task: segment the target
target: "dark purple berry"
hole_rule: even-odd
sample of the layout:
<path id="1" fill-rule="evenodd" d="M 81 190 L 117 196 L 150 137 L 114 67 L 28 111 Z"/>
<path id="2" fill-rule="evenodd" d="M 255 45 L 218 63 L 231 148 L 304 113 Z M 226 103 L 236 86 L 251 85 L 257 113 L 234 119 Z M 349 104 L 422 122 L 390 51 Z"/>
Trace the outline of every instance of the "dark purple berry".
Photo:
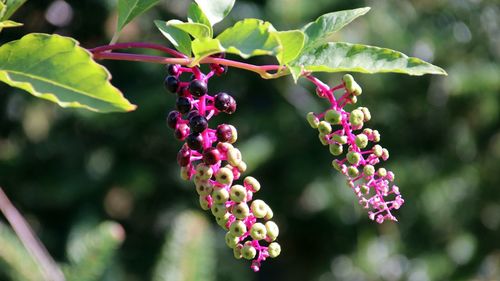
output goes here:
<path id="1" fill-rule="evenodd" d="M 183 140 L 187 137 L 190 132 L 190 129 L 188 125 L 186 124 L 181 124 L 175 129 L 174 134 L 174 136 L 178 139 L 182 141 Z"/>
<path id="2" fill-rule="evenodd" d="M 189 96 L 188 87 L 186 86 L 182 86 L 184 87 L 179 87 L 179 88 L 177 92 L 178 97 L 187 97 Z"/>
<path id="3" fill-rule="evenodd" d="M 225 112 L 231 114 L 235 112 L 236 108 L 236 102 L 233 97 L 226 93 L 222 92 L 216 95 L 214 104 L 217 109 L 223 112 Z"/>
<path id="4" fill-rule="evenodd" d="M 189 112 L 186 117 L 186 120 L 189 120 L 195 116 L 200 115 L 198 110 L 192 109 L 194 110 L 189 111 Z"/>
<path id="5" fill-rule="evenodd" d="M 207 148 L 203 154 L 203 162 L 208 165 L 213 165 L 220 161 L 220 153 L 218 149 L 213 147 L 209 147 L 211 148 Z"/>
<path id="6" fill-rule="evenodd" d="M 189 134 L 186 140 L 188 147 L 194 150 L 200 151 L 203 147 L 203 136 L 199 133 L 192 133 L 190 134 Z"/>
<path id="7" fill-rule="evenodd" d="M 232 137 L 232 131 L 230 126 L 226 124 L 222 124 L 217 126 L 216 134 L 218 142 L 225 142 L 229 141 Z"/>
<path id="8" fill-rule="evenodd" d="M 196 97 L 200 97 L 208 93 L 206 92 L 208 91 L 206 83 L 200 80 L 194 80 L 189 83 L 189 90 L 192 95 Z"/>
<path id="9" fill-rule="evenodd" d="M 183 146 L 179 151 L 177 155 L 177 161 L 180 166 L 187 166 L 190 162 L 190 150 L 185 146 Z"/>
<path id="10" fill-rule="evenodd" d="M 167 66 L 167 72 L 169 75 L 176 76 L 180 73 L 179 72 L 180 65 L 175 64 L 171 64 Z"/>
<path id="11" fill-rule="evenodd" d="M 175 129 L 179 119 L 181 118 L 181 114 L 177 111 L 172 111 L 168 114 L 167 119 L 167 126 L 173 129 Z"/>
<path id="12" fill-rule="evenodd" d="M 204 131 L 208 126 L 208 122 L 206 118 L 204 116 L 200 115 L 195 115 L 189 119 L 189 125 L 193 133 L 200 133 Z"/>
<path id="13" fill-rule="evenodd" d="M 178 91 L 179 85 L 179 81 L 177 77 L 173 76 L 167 76 L 165 79 L 164 84 L 167 90 L 171 92 L 171 93 L 175 93 Z"/>
<path id="14" fill-rule="evenodd" d="M 177 110 L 181 113 L 184 114 L 190 111 L 192 107 L 190 99 L 189 99 L 185 97 L 178 97 L 176 101 L 176 106 Z"/>

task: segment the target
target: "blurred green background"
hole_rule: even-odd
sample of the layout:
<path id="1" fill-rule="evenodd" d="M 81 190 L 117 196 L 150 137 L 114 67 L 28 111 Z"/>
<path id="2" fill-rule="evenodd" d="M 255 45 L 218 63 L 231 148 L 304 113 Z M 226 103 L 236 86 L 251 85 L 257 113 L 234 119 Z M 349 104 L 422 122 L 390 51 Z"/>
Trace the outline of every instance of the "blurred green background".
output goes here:
<path id="1" fill-rule="evenodd" d="M 169 273 L 180 269 L 173 265 L 186 250 L 185 244 L 177 244 L 175 239 L 209 239 L 196 244 L 210 258 L 182 268 L 192 272 L 205 267 L 213 280 L 412 280 L 500 280 L 500 3 L 496 0 L 389 0 L 385 1 L 309 0 L 238 0 L 227 20 L 217 26 L 219 30 L 242 18 L 255 17 L 271 21 L 279 30 L 297 28 L 326 12 L 368 6 L 373 9 L 340 32 L 335 40 L 389 47 L 444 67 L 449 77 L 428 76 L 414 77 L 395 74 L 354 75 L 365 91 L 358 104 L 371 108 L 373 118 L 367 125 L 382 132 L 382 146 L 389 148 L 391 157 L 385 166 L 393 170 L 406 202 L 397 214 L 399 222 L 380 225 L 370 221 L 341 176 L 331 168 L 328 150 L 320 145 L 316 133 L 305 121 L 305 113 L 326 106 L 316 98 L 309 83 L 294 85 L 290 76 L 269 82 L 242 70 L 230 69 L 226 77 L 211 79 L 211 92 L 223 90 L 233 94 L 239 104 L 235 115 L 215 118 L 211 125 L 228 121 L 239 129 L 239 147 L 252 175 L 261 181 L 263 188 L 257 195 L 272 207 L 281 231 L 279 240 L 283 250 L 279 259 L 265 261 L 260 273 L 251 272 L 248 262 L 234 259 L 224 243 L 224 233 L 209 214 L 195 215 L 195 224 L 204 230 L 178 226 L 185 220 L 176 218 L 187 210 L 198 210 L 198 197 L 191 183 L 182 182 L 175 159 L 180 145 L 165 124 L 166 114 L 174 107 L 174 96 L 165 92 L 162 82 L 166 72 L 162 65 L 127 62 L 102 62 L 114 76 L 112 82 L 139 108 L 133 113 L 101 115 L 80 110 L 63 109 L 2 84 L 0 88 L 0 183 L 14 203 L 26 217 L 56 260 L 65 263 L 72 260 L 70 240 L 79 229 L 107 220 L 119 222 L 126 232 L 125 241 L 98 280 L 183 280 Z M 116 23 L 115 1 L 92 0 L 52 1 L 30 0 L 12 18 L 25 24 L 22 28 L 3 30 L 0 43 L 14 40 L 29 32 L 57 33 L 74 37 L 88 48 L 109 43 Z M 168 44 L 152 24 L 153 19 L 184 18 L 188 0 L 162 0 L 160 5 L 131 23 L 124 31 L 120 41 L 146 41 Z M 9 266 L 8 238 L 3 238 L 0 248 L 0 280 L 15 280 Z M 338 83 L 341 74 L 319 75 L 331 84 Z M 262 57 L 250 60 L 257 64 L 274 63 L 270 58 Z M 175 241 L 165 244 L 166 235 Z M 210 272 L 212 256 L 216 267 Z"/>

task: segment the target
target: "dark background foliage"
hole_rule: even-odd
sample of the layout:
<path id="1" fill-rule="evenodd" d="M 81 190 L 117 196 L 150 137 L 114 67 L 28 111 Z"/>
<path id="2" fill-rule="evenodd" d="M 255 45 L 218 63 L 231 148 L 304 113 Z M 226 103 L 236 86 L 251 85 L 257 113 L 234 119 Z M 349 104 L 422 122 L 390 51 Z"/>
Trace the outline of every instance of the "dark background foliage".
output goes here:
<path id="1" fill-rule="evenodd" d="M 212 125 L 225 121 L 236 125 L 240 136 L 238 143 L 253 175 L 261 181 L 264 189 L 257 195 L 272 207 L 281 230 L 279 241 L 283 249 L 281 258 L 264 263 L 261 273 L 251 273 L 247 262 L 234 260 L 224 244 L 224 233 L 216 227 L 217 280 L 500 280 L 500 63 L 500 7 L 496 0 L 418 0 L 408 1 L 274 0 L 238 1 L 228 19 L 217 27 L 222 28 L 241 18 L 256 17 L 271 21 L 279 29 L 297 28 L 325 12 L 368 6 L 373 7 L 369 13 L 340 32 L 336 40 L 389 47 L 429 61 L 446 69 L 449 77 L 413 77 L 394 74 L 354 75 L 365 90 L 358 103 L 371 109 L 373 118 L 367 125 L 381 131 L 383 144 L 392 154 L 386 166 L 393 170 L 406 202 L 398 214 L 399 222 L 380 225 L 370 221 L 341 176 L 331 168 L 329 151 L 320 145 L 316 133 L 305 123 L 305 113 L 326 106 L 316 99 L 309 84 L 302 82 L 295 86 L 289 77 L 269 82 L 243 70 L 230 69 L 227 76 L 213 79 L 209 87 L 212 92 L 224 90 L 235 95 L 239 109 L 233 116 L 213 118 Z M 102 61 L 114 76 L 112 82 L 139 108 L 133 113 L 104 115 L 62 108 L 0 84 L 0 182 L 17 207 L 22 211 L 56 260 L 65 261 L 65 243 L 71 228 L 83 221 L 116 220 L 124 226 L 127 236 L 105 280 L 148 280 L 172 220 L 181 209 L 198 209 L 198 199 L 192 184 L 181 181 L 175 157 L 180 145 L 165 124 L 165 117 L 174 104 L 174 96 L 165 92 L 161 84 L 166 72 L 163 65 Z M 116 22 L 115 1 L 66 1 L 70 9 L 59 1 L 30 0 L 12 18 L 25 23 L 24 27 L 2 31 L 1 43 L 19 38 L 27 32 L 57 33 L 74 37 L 85 47 L 108 44 Z M 187 0 L 162 0 L 160 5 L 130 24 L 122 34 L 121 41 L 148 41 L 167 44 L 153 25 L 152 19 L 184 18 Z M 320 75 L 331 84 L 338 83 L 341 74 Z M 261 57 L 250 60 L 257 64 L 273 63 L 270 58 Z"/>

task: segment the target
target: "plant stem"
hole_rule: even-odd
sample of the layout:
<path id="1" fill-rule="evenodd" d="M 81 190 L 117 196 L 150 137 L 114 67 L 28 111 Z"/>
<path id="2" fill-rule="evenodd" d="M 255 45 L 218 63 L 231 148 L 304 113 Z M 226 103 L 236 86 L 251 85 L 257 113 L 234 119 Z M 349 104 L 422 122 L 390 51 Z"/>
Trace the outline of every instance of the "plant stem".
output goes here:
<path id="1" fill-rule="evenodd" d="M 64 281 L 65 278 L 62 272 L 43 245 L 35 235 L 33 231 L 24 218 L 11 202 L 0 186 L 0 209 L 27 250 L 32 256 L 41 269 L 46 281 Z"/>

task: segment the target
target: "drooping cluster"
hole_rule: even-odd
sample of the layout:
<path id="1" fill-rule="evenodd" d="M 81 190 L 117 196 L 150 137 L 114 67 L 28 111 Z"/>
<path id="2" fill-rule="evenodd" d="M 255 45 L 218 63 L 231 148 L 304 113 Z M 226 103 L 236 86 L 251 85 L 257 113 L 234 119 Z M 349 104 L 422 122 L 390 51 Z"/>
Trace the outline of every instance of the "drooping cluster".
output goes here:
<path id="1" fill-rule="evenodd" d="M 207 84 L 209 79 L 215 75 L 221 75 L 228 71 L 226 67 L 216 64 L 210 64 L 210 72 L 203 74 L 198 67 L 189 68 L 178 65 L 169 65 L 165 85 L 167 90 L 177 95 L 176 110 L 171 111 L 167 117 L 167 125 L 174 130 L 175 138 L 185 142 L 178 153 L 177 161 L 181 168 L 181 178 L 194 181 L 199 198 L 200 205 L 203 210 L 210 210 L 219 225 L 227 231 L 225 238 L 227 244 L 233 251 L 236 259 L 244 258 L 252 261 L 251 267 L 254 271 L 258 271 L 262 261 L 269 257 L 273 258 L 278 256 L 281 251 L 280 245 L 275 241 L 279 233 L 279 227 L 272 221 L 273 213 L 270 207 L 262 200 L 253 200 L 253 194 L 261 189 L 260 183 L 253 177 L 247 175 L 240 184 L 236 183 L 247 169 L 247 165 L 243 160 L 240 150 L 233 145 L 237 139 L 237 131 L 234 126 L 227 124 L 220 124 L 215 128 L 210 128 L 208 122 L 212 117 L 220 113 L 233 114 L 236 110 L 236 101 L 231 95 L 221 92 L 214 94 L 209 93 Z M 183 73 L 191 74 L 189 81 L 183 81 Z"/>
<path id="2" fill-rule="evenodd" d="M 394 180 L 394 173 L 382 167 L 376 168 L 377 164 L 388 159 L 389 155 L 388 150 L 379 145 L 380 135 L 378 131 L 367 128 L 363 129 L 364 123 L 371 119 L 370 111 L 365 107 L 359 107 L 349 112 L 344 109 L 345 105 L 357 103 L 357 96 L 361 95 L 362 91 L 361 87 L 356 83 L 351 75 L 347 74 L 343 78 L 343 83 L 331 88 L 313 76 L 306 77 L 316 85 L 316 95 L 329 100 L 330 106 L 325 112 L 319 113 L 308 112 L 307 119 L 311 126 L 319 131 L 319 138 L 322 144 L 329 147 L 330 153 L 339 158 L 332 161 L 332 166 L 346 176 L 348 185 L 355 193 L 359 200 L 360 205 L 369 210 L 368 214 L 370 219 L 380 223 L 386 220 L 398 221 L 391 211 L 400 208 L 404 201 L 400 194 L 398 186 L 391 184 Z M 341 95 L 335 96 L 335 91 L 340 91 Z"/>

